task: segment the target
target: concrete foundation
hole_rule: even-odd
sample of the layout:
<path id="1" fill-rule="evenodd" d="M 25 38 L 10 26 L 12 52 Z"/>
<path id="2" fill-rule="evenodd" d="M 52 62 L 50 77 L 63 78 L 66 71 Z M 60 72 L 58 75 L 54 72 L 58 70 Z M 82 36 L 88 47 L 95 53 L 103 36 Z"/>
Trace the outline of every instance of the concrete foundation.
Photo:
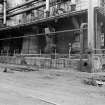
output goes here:
<path id="1" fill-rule="evenodd" d="M 58 59 L 44 58 L 29 57 L 16 56 L 18 57 L 14 56 L 12 57 L 8 56 L 7 58 L 7 56 L 3 57 L 5 56 L 0 56 L 0 63 L 4 63 L 5 64 L 6 63 L 11 64 L 15 64 L 19 65 L 28 66 L 30 65 L 31 66 L 37 67 L 41 69 L 66 69 L 71 70 L 71 68 L 76 69 L 77 69 L 79 64 L 79 60 L 67 59 L 63 58 L 65 59 Z"/>
<path id="2" fill-rule="evenodd" d="M 37 37 L 29 37 L 31 38 L 27 37 L 23 39 L 22 53 L 25 54 L 37 54 L 38 52 L 38 42 Z M 30 34 L 29 33 L 29 35 L 30 35 Z"/>
<path id="3" fill-rule="evenodd" d="M 33 37 L 27 37 L 23 38 L 22 52 L 24 54 L 38 54 L 39 50 L 38 41 L 38 36 L 36 36 L 34 35 L 39 33 L 39 31 L 38 27 L 32 27 L 31 32 L 30 32 L 24 35 L 26 36 L 33 35 Z"/>
<path id="4" fill-rule="evenodd" d="M 76 31 L 69 31 L 71 32 L 66 32 L 57 34 L 57 52 L 60 53 L 67 53 L 65 54 L 69 53 L 69 43 L 72 43 L 73 44 L 76 38 L 75 39 L 76 36 L 75 35 Z M 66 30 L 79 29 L 79 23 L 77 19 L 77 18 L 72 17 L 70 18 L 65 18 L 65 19 L 58 22 L 57 25 L 56 30 L 59 31 Z"/>
<path id="5" fill-rule="evenodd" d="M 51 34 L 48 33 L 53 32 L 55 31 L 53 27 L 47 27 L 49 28 L 45 28 L 45 34 L 47 34 L 46 37 L 46 42 L 45 53 L 54 53 L 55 48 L 56 46 L 54 42 L 54 36 Z"/>

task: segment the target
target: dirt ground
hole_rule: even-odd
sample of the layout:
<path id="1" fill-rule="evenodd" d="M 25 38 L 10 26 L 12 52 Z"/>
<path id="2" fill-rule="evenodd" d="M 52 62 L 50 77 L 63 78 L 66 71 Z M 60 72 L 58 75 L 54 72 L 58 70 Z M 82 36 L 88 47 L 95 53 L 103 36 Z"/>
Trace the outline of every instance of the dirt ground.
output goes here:
<path id="1" fill-rule="evenodd" d="M 39 71 L 23 72 L 19 72 L 15 71 L 13 72 L 5 73 L 1 71 L 0 74 L 0 105 L 105 105 L 105 86 L 101 87 L 98 87 L 84 84 L 83 81 L 85 79 L 91 76 L 93 74 L 78 72 L 74 70 L 65 71 L 43 70 L 45 71 Z"/>

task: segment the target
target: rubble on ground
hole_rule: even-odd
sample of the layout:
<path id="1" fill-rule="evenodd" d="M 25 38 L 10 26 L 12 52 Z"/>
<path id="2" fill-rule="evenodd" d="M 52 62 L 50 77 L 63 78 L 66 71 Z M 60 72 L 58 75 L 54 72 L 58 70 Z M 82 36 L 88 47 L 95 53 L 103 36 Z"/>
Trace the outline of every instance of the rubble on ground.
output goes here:
<path id="1" fill-rule="evenodd" d="M 84 79 L 84 83 L 89 85 L 102 87 L 103 86 L 105 85 L 105 76 L 94 76 L 92 77 L 85 80 Z"/>

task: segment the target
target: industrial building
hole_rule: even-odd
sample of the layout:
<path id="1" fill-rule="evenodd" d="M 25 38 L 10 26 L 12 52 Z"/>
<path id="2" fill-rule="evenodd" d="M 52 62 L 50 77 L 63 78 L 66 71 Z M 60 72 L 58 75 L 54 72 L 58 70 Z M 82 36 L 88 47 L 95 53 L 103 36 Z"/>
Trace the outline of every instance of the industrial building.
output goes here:
<path id="1" fill-rule="evenodd" d="M 66 55 L 68 56 L 63 56 L 63 58 L 67 57 L 73 54 L 73 55 L 78 54 L 88 54 L 92 53 L 97 54 L 104 54 L 105 46 L 105 19 L 104 21 L 105 15 L 105 0 L 12 0 L 14 1 L 8 0 L 1 0 L 0 3 L 0 49 L 1 55 L 7 55 L 12 56 L 17 54 L 24 55 L 34 55 L 36 56 L 43 55 L 45 58 L 51 54 L 58 55 Z M 90 62 L 92 62 L 91 59 Z"/>
<path id="2" fill-rule="evenodd" d="M 105 105 L 105 42 L 105 0 L 0 0 L 0 105 Z"/>
<path id="3" fill-rule="evenodd" d="M 0 39 L 12 38 L 11 39 L 9 40 L 1 40 L 0 42 L 0 46 L 1 52 L 7 52 L 7 49 L 11 54 L 15 51 L 19 53 L 27 54 L 31 54 L 48 53 L 53 53 L 56 49 L 56 53 L 63 54 L 68 54 L 69 50 L 69 43 L 71 43 L 72 48 L 72 52 L 73 54 L 79 52 L 80 46 L 80 28 L 82 23 L 87 23 L 87 26 L 84 28 L 93 27 L 90 32 L 90 34 L 94 34 L 89 36 L 88 31 L 85 29 L 83 37 L 83 45 L 84 49 L 87 49 L 89 45 L 89 40 L 94 48 L 99 49 L 104 48 L 104 24 L 104 0 L 92 0 L 91 3 L 93 10 L 94 13 L 89 12 L 89 16 L 91 14 L 91 22 L 92 22 L 90 26 L 88 26 L 89 21 L 88 11 L 89 5 L 89 0 L 12 0 L 14 1 L 8 0 L 1 1 L 0 8 L 1 15 L 0 20 L 1 18 L 0 25 Z M 19 37 L 22 36 L 21 38 L 12 39 L 13 38 L 15 37 Z M 24 37 L 26 36 L 31 36 L 29 37 Z"/>

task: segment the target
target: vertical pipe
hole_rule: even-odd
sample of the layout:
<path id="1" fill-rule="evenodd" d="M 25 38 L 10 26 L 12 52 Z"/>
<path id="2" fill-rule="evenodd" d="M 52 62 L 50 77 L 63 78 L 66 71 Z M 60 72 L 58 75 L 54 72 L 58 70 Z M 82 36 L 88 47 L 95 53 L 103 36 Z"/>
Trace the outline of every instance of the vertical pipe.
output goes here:
<path id="1" fill-rule="evenodd" d="M 98 15 L 96 11 L 95 12 L 95 17 L 94 15 L 95 21 L 95 49 L 96 49 L 99 47 L 97 46 L 98 42 L 97 44 L 98 40 L 97 42 L 98 36 L 98 29 L 97 31 L 98 27 L 97 28 L 98 24 L 98 18 L 97 20 Z M 95 51 L 93 52 L 97 53 L 97 51 Z"/>
<path id="2" fill-rule="evenodd" d="M 69 45 L 69 60 L 71 57 L 71 47 L 72 47 L 70 42 Z"/>
<path id="3" fill-rule="evenodd" d="M 3 24 L 6 25 L 6 0 L 4 0 L 3 3 Z"/>
<path id="4" fill-rule="evenodd" d="M 94 11 L 93 2 L 92 1 L 94 0 L 89 0 L 88 7 L 88 47 L 89 49 L 93 49 L 94 47 Z"/>
<path id="5" fill-rule="evenodd" d="M 46 17 L 50 16 L 49 15 L 50 9 L 50 0 L 46 0 Z"/>
<path id="6" fill-rule="evenodd" d="M 50 9 L 50 0 L 46 0 L 46 11 L 49 11 Z"/>
<path id="7" fill-rule="evenodd" d="M 94 70 L 93 61 L 93 51 L 95 43 L 94 44 L 95 40 L 94 42 L 95 37 L 94 39 L 94 32 L 95 34 L 94 29 L 94 22 L 95 24 L 94 19 L 94 11 L 93 0 L 89 0 L 88 7 L 88 47 L 90 51 L 89 58 L 89 64 L 91 68 L 91 72 L 95 71 Z"/>

